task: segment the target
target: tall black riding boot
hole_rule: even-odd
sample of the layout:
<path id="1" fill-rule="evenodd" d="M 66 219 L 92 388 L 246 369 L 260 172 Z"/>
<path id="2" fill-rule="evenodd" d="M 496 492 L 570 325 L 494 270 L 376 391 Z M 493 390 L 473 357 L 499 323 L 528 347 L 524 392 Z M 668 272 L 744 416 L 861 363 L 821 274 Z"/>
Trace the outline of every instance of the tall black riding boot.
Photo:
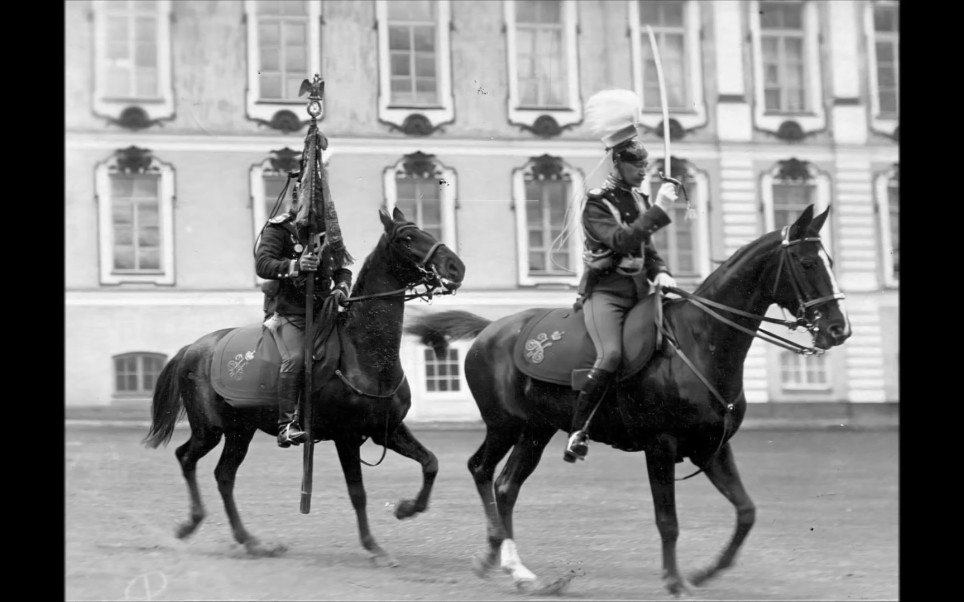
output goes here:
<path id="1" fill-rule="evenodd" d="M 587 382 L 580 392 L 577 400 L 572 422 L 571 433 L 564 455 L 564 460 L 573 464 L 577 459 L 584 460 L 588 452 L 588 422 L 598 402 L 600 402 L 608 387 L 612 374 L 613 373 L 593 368 L 589 373 Z"/>
<path id="2" fill-rule="evenodd" d="M 278 387 L 279 426 L 278 441 L 279 447 L 286 448 L 293 444 L 297 445 L 306 441 L 307 435 L 300 427 L 298 407 L 298 395 L 302 384 L 303 376 L 299 373 L 289 373 L 283 372 L 279 374 Z"/>

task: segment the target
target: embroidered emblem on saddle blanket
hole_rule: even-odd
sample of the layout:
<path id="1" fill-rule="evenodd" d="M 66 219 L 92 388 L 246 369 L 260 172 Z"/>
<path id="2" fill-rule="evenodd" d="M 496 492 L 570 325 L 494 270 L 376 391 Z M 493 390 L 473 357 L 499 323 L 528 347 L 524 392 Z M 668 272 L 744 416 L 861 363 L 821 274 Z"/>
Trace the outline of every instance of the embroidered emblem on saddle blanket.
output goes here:
<path id="1" fill-rule="evenodd" d="M 586 328 L 582 312 L 568 308 L 545 309 L 523 325 L 513 353 L 514 363 L 521 372 L 538 380 L 580 388 L 586 372 L 593 367 L 596 357 L 596 351 Z M 650 295 L 628 311 L 624 325 L 622 341 L 623 357 L 616 375 L 620 381 L 636 374 L 648 363 L 655 349 L 655 315 L 654 296 Z"/>
<path id="2" fill-rule="evenodd" d="M 257 323 L 233 329 L 217 343 L 213 354 L 211 370 L 212 387 L 232 406 L 242 408 L 261 406 L 275 406 L 277 402 L 277 384 L 281 362 L 281 356 L 271 335 L 263 336 L 262 323 Z M 316 345 L 313 377 L 316 388 L 333 374 L 340 358 L 340 333 L 335 329 L 324 344 L 322 353 Z"/>

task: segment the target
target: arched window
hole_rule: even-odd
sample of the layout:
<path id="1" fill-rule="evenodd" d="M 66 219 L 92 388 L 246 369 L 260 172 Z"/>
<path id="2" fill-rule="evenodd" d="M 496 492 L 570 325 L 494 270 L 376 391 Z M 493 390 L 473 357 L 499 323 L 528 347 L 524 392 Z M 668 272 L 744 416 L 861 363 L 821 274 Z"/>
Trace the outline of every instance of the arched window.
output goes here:
<path id="1" fill-rule="evenodd" d="M 432 155 L 416 152 L 405 156 L 397 164 L 383 171 L 386 205 L 389 212 L 396 207 L 402 211 L 408 219 L 452 249 L 456 249 L 457 174 L 454 170 L 445 166 Z"/>
<path id="2" fill-rule="evenodd" d="M 814 215 L 820 215 L 830 204 L 830 180 L 829 175 L 818 169 L 811 163 L 793 158 L 777 163 L 770 171 L 762 176 L 761 195 L 763 202 L 763 211 L 764 231 L 768 232 L 792 224 L 809 205 L 814 205 Z M 819 233 L 824 246 L 831 257 L 833 254 L 833 233 L 832 214 Z"/>
<path id="3" fill-rule="evenodd" d="M 174 285 L 174 257 L 173 216 L 175 183 L 173 167 L 154 158 L 150 150 L 132 147 L 118 151 L 108 159 L 95 167 L 95 186 L 98 208 L 100 255 L 100 278 L 102 284 L 143 283 Z"/>
<path id="4" fill-rule="evenodd" d="M 513 173 L 513 200 L 517 226 L 519 282 L 523 285 L 550 284 L 562 284 L 577 285 L 582 271 L 582 235 L 580 227 L 563 242 L 567 212 L 574 203 L 573 193 L 583 190 L 583 178 L 579 171 L 570 167 L 559 158 L 548 155 L 542 155 L 531 159 L 526 165 Z M 580 216 L 571 216 L 578 221 Z"/>

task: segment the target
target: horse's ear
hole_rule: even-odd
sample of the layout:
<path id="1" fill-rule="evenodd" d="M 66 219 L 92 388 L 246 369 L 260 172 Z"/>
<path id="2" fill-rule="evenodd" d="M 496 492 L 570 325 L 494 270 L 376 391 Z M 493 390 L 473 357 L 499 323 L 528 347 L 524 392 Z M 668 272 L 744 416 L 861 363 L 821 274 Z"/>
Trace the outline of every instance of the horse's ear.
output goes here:
<path id="1" fill-rule="evenodd" d="M 386 231 L 390 230 L 394 225 L 392 220 L 385 209 L 379 209 L 379 216 L 381 221 L 385 227 Z"/>
<path id="2" fill-rule="evenodd" d="M 393 218 L 397 221 L 402 222 L 406 221 L 406 219 L 402 211 L 396 206 L 393 211 Z"/>
<path id="3" fill-rule="evenodd" d="M 828 204 L 827 209 L 822 213 L 814 218 L 813 219 L 810 224 L 810 229 L 815 232 L 819 232 L 826 220 L 829 215 L 830 207 Z"/>
<path id="4" fill-rule="evenodd" d="M 807 230 L 813 218 L 813 206 L 811 203 L 803 212 L 790 228 L 788 235 L 789 240 L 795 240 L 801 238 L 805 238 Z"/>

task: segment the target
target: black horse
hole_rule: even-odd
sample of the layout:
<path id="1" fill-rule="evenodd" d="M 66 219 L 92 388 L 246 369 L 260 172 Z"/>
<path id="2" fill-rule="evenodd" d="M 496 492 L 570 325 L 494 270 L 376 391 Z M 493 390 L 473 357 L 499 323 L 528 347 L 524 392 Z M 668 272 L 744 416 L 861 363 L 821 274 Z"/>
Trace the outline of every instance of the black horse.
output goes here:
<path id="1" fill-rule="evenodd" d="M 741 424 L 746 408 L 743 386 L 743 363 L 754 338 L 772 303 L 794 313 L 811 332 L 819 351 L 841 344 L 852 334 L 829 258 L 818 236 L 830 209 L 814 219 L 812 205 L 789 227 L 767 234 L 741 248 L 711 274 L 693 294 L 664 302 L 665 338 L 674 345 L 656 355 L 642 371 L 612 387 L 591 422 L 589 437 L 622 451 L 645 451 L 657 527 L 662 540 L 664 585 L 675 595 L 687 589 L 677 567 L 676 544 L 679 532 L 675 496 L 675 464 L 688 457 L 736 508 L 736 532 L 714 564 L 690 578 L 697 585 L 730 566 L 755 520 L 755 508 L 740 479 L 729 440 Z M 448 340 L 479 335 L 466 355 L 465 375 L 486 426 L 486 439 L 467 463 L 486 511 L 488 543 L 484 551 L 474 558 L 474 569 L 481 577 L 497 564 L 510 573 L 519 589 L 548 593 L 566 587 L 568 578 L 542 582 L 521 563 L 514 541 L 512 514 L 521 486 L 537 466 L 547 444 L 557 431 L 570 429 L 576 392 L 564 385 L 538 381 L 522 373 L 515 365 L 511 353 L 527 321 L 545 310 L 531 309 L 492 322 L 467 312 L 451 311 L 427 316 L 413 323 L 407 330 L 440 349 Z M 511 449 L 511 453 L 493 488 L 493 471 Z M 713 318 L 710 306 L 724 309 Z"/>
<path id="2" fill-rule="evenodd" d="M 395 517 L 404 519 L 426 510 L 438 467 L 436 456 L 419 442 L 403 422 L 411 404 L 410 391 L 398 356 L 401 338 L 406 292 L 420 285 L 452 292 L 461 284 L 465 267 L 458 256 L 395 209 L 393 217 L 380 210 L 384 231 L 372 253 L 367 257 L 354 285 L 349 309 L 341 314 L 343 346 L 339 372 L 314 379 L 311 396 L 313 439 L 334 441 L 357 519 L 361 543 L 377 565 L 395 565 L 395 560 L 378 545 L 369 528 L 360 460 L 360 447 L 368 438 L 422 464 L 423 484 L 415 498 L 398 502 Z M 197 461 L 214 448 L 224 435 L 225 445 L 214 473 L 235 539 L 254 555 L 269 555 L 284 551 L 284 545 L 264 546 L 242 525 L 233 496 L 235 477 L 256 431 L 277 436 L 277 407 L 272 398 L 254 407 L 233 407 L 212 386 L 212 363 L 217 342 L 237 329 L 224 329 L 208 334 L 179 350 L 160 372 L 153 399 L 152 424 L 144 444 L 154 448 L 169 441 L 176 423 L 186 412 L 191 430 L 190 439 L 175 451 L 188 485 L 191 499 L 190 519 L 179 527 L 176 537 L 185 538 L 195 531 L 205 515 L 195 475 Z"/>

